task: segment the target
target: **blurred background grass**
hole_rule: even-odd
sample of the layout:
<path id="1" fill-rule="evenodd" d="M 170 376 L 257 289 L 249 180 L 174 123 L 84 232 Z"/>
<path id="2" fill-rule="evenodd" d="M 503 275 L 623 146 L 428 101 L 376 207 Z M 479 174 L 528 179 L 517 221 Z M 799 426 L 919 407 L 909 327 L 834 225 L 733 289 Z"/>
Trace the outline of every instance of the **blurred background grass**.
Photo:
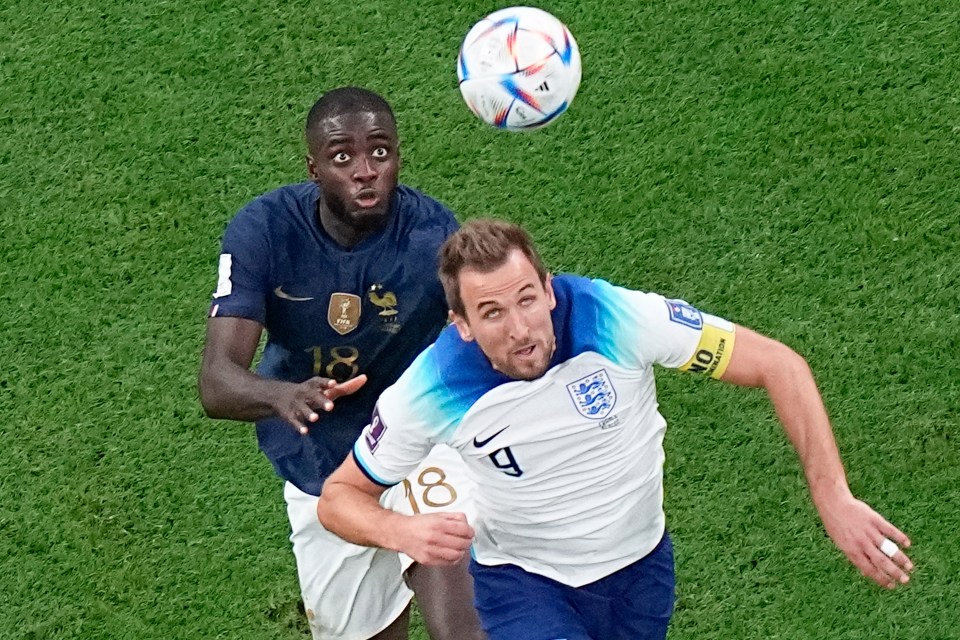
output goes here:
<path id="1" fill-rule="evenodd" d="M 917 573 L 908 589 L 883 593 L 857 575 L 824 535 L 806 493 L 797 463 L 762 395 L 672 373 L 660 375 L 661 408 L 668 420 L 666 508 L 677 551 L 678 603 L 670 638 L 957 638 L 960 595 L 960 458 L 958 451 L 960 276 L 960 9 L 954 2 L 920 0 L 835 3 L 793 0 L 689 0 L 625 3 L 559 1 L 542 6 L 567 22 L 581 46 L 585 77 L 571 111 L 546 130 L 518 136 L 482 127 L 459 100 L 454 63 L 460 40 L 474 21 L 502 5 L 480 2 L 234 3 L 149 0 L 134 4 L 7 1 L 0 9 L 0 364 L 0 638 L 304 638 L 281 489 L 247 425 L 204 419 L 193 386 L 221 232 L 234 211 L 260 192 L 304 178 L 301 124 L 317 95 L 340 84 L 359 84 L 383 93 L 396 108 L 403 142 L 403 180 L 451 205 L 461 218 L 498 214 L 529 226 L 551 266 L 674 296 L 786 341 L 808 357 L 821 383 L 854 491 L 912 536 Z"/>

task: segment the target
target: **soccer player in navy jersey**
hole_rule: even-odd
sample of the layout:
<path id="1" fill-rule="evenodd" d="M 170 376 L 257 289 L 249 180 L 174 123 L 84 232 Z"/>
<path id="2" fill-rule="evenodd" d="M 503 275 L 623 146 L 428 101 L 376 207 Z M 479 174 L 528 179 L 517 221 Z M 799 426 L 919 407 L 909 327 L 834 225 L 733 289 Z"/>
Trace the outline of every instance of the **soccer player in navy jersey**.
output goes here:
<path id="1" fill-rule="evenodd" d="M 448 318 L 444 295 L 436 273 L 437 248 L 459 226 L 451 211 L 435 200 L 398 182 L 400 151 L 395 117 L 388 103 L 379 94 L 349 86 L 325 93 L 310 110 L 306 125 L 308 182 L 281 187 L 251 201 L 230 221 L 223 238 L 218 280 L 209 315 L 199 383 L 202 404 L 209 417 L 255 422 L 259 445 L 285 483 L 284 491 L 304 605 L 315 640 L 405 639 L 408 635 L 409 604 L 414 591 L 432 639 L 483 639 L 472 603 L 472 583 L 464 562 L 452 567 L 424 567 L 401 554 L 349 544 L 326 531 L 317 520 L 316 505 L 325 478 L 345 459 L 369 417 L 378 397 L 438 334 Z M 471 483 L 461 474 L 462 461 L 451 449 L 440 447 L 394 491 L 384 495 L 384 506 L 408 513 L 471 509 Z M 250 370 L 263 331 L 268 337 L 257 371 Z"/>
<path id="2" fill-rule="evenodd" d="M 317 508 L 322 524 L 353 542 L 403 551 L 426 565 L 458 562 L 470 549 L 477 607 L 491 640 L 660 640 L 665 637 L 674 602 L 674 561 L 663 509 L 663 439 L 666 423 L 658 410 L 652 365 L 702 373 L 734 384 L 765 388 L 801 461 L 813 500 L 829 536 L 862 573 L 888 589 L 907 581 L 912 564 L 902 549 L 910 545 L 907 536 L 851 494 L 821 398 L 806 361 L 787 346 L 679 301 L 570 275 L 550 276 L 524 230 L 507 222 L 475 220 L 466 223 L 441 248 L 440 272 L 453 323 L 380 398 L 372 420 L 342 466 L 329 477 Z M 383 491 L 401 480 L 439 442 L 459 450 L 476 485 L 476 514 L 400 514 L 384 511 L 377 501 Z"/>

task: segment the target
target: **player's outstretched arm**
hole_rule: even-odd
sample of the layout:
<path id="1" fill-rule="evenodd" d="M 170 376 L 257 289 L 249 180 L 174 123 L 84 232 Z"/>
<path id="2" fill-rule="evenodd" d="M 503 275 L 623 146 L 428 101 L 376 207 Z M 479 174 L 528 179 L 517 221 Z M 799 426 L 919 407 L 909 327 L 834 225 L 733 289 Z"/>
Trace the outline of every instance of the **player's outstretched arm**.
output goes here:
<path id="1" fill-rule="evenodd" d="M 327 378 L 315 377 L 298 384 L 264 378 L 249 370 L 264 327 L 257 322 L 249 319 L 229 317 L 208 318 L 206 337 L 198 383 L 202 406 L 209 417 L 248 421 L 274 416 L 282 418 L 303 434 L 307 433 L 309 426 L 319 420 L 318 411 L 331 411 L 336 398 L 353 393 L 365 383 L 366 377 L 362 375 L 341 384 Z"/>
<path id="2" fill-rule="evenodd" d="M 378 501 L 385 488 L 374 483 L 362 473 L 351 453 L 344 462 L 324 483 L 317 509 L 318 517 L 323 526 L 345 540 L 359 545 L 380 547 L 405 553 L 421 564 L 429 566 L 454 565 L 462 559 L 470 547 L 474 533 L 463 513 L 440 513 L 405 515 L 383 508 Z"/>
<path id="3" fill-rule="evenodd" d="M 799 455 L 813 500 L 829 536 L 861 573 L 887 589 L 908 581 L 913 565 L 902 549 L 910 546 L 909 538 L 863 502 L 855 498 L 850 491 L 828 417 L 811 371 L 805 359 L 785 345 L 745 328 L 737 326 L 736 341 L 729 365 L 721 379 L 738 385 L 765 388 L 788 437 Z M 887 538 L 901 548 L 894 551 Z"/>

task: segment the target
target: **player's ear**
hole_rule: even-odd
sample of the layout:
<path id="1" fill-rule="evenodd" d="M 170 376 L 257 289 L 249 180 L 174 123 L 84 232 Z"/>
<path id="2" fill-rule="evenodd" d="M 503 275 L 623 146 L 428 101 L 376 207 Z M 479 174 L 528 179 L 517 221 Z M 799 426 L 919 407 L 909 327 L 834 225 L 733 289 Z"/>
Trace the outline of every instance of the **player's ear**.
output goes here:
<path id="1" fill-rule="evenodd" d="M 316 181 L 318 176 L 316 164 L 312 155 L 308 154 L 305 156 L 305 160 L 307 169 L 307 173 L 311 181 Z"/>
<path id="2" fill-rule="evenodd" d="M 544 283 L 544 287 L 547 297 L 549 308 L 551 311 L 555 308 L 557 303 L 554 291 L 552 285 L 552 273 L 547 273 Z"/>
<path id="3" fill-rule="evenodd" d="M 460 316 L 451 310 L 448 313 L 449 320 L 456 328 L 462 340 L 469 342 L 473 341 L 473 337 L 466 319 Z"/>

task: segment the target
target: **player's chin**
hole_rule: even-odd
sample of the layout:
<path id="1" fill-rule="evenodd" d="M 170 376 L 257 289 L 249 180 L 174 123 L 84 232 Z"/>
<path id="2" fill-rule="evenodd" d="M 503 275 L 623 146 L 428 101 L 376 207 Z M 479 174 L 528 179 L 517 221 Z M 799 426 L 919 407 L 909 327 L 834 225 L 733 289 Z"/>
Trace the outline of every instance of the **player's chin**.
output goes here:
<path id="1" fill-rule="evenodd" d="M 349 214 L 350 219 L 355 227 L 372 229 L 381 227 L 388 220 L 389 212 L 389 207 L 387 203 L 379 203 L 375 206 L 371 207 L 355 207 Z"/>
<path id="2" fill-rule="evenodd" d="M 505 373 L 510 377 L 519 380 L 534 380 L 543 376 L 547 368 L 547 362 L 536 362 L 529 360 L 524 360 L 519 362 L 514 362 Z"/>

